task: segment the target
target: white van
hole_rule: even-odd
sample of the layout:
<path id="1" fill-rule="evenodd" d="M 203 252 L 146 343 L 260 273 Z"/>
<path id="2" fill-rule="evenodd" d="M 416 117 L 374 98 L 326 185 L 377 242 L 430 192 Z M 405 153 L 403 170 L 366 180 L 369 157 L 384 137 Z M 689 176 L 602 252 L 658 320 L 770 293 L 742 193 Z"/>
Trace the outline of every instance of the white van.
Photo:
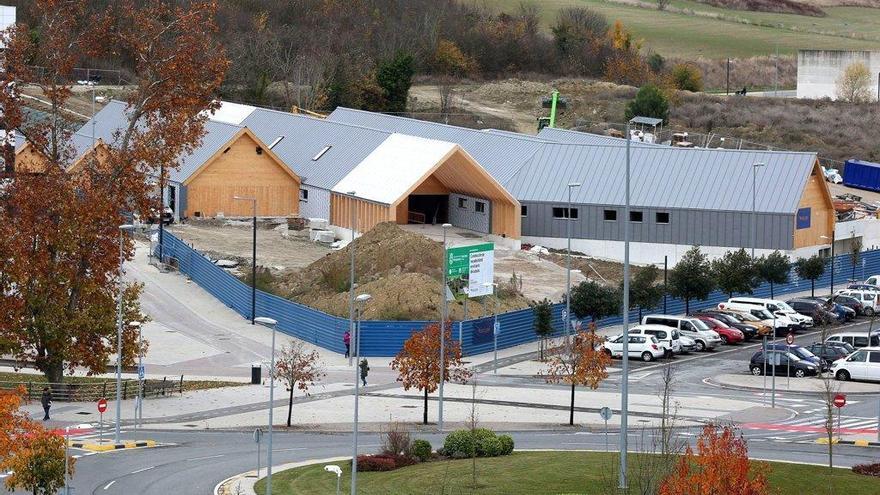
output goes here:
<path id="1" fill-rule="evenodd" d="M 878 293 L 872 290 L 852 289 L 842 289 L 835 292 L 835 296 L 842 295 L 854 298 L 862 304 L 863 312 L 866 316 L 873 316 L 877 309 Z"/>
<path id="2" fill-rule="evenodd" d="M 844 342 L 849 344 L 853 347 L 857 349 L 872 346 L 880 346 L 880 334 L 877 332 L 873 332 L 869 342 L 867 332 L 841 332 L 832 335 L 826 338 L 825 342 Z"/>
<path id="3" fill-rule="evenodd" d="M 664 357 L 669 357 L 674 354 L 678 354 L 682 351 L 679 331 L 676 329 L 671 329 L 667 326 L 661 325 L 638 325 L 629 329 L 629 335 L 653 335 L 656 339 L 659 345 L 664 352 Z"/>
<path id="4" fill-rule="evenodd" d="M 695 318 L 664 315 L 645 315 L 642 320 L 642 325 L 661 325 L 678 329 L 684 335 L 694 339 L 698 351 L 709 350 L 714 348 L 722 343 L 720 336 L 706 324 L 700 320 Z"/>
<path id="5" fill-rule="evenodd" d="M 880 286 L 880 275 L 874 275 L 870 277 L 864 282 L 867 285 Z"/>
<path id="6" fill-rule="evenodd" d="M 836 360 L 831 367 L 831 371 L 836 379 L 843 381 L 852 380 L 859 380 L 880 381 L 880 347 L 872 346 L 874 347 L 865 347 L 854 352 L 847 357 Z"/>
<path id="7" fill-rule="evenodd" d="M 779 317 L 784 317 L 793 322 L 801 329 L 811 328 L 814 324 L 813 317 L 800 314 L 783 301 L 779 300 L 745 297 L 736 297 L 728 299 L 728 304 L 735 304 L 747 306 L 759 306 L 764 308 Z"/>
<path id="8" fill-rule="evenodd" d="M 760 319 L 762 323 L 768 326 L 775 326 L 775 332 L 777 335 L 790 332 L 798 328 L 799 325 L 785 315 L 772 313 L 765 307 L 751 304 L 746 304 L 726 302 L 718 303 L 718 309 L 722 310 L 748 313 L 755 317 Z"/>

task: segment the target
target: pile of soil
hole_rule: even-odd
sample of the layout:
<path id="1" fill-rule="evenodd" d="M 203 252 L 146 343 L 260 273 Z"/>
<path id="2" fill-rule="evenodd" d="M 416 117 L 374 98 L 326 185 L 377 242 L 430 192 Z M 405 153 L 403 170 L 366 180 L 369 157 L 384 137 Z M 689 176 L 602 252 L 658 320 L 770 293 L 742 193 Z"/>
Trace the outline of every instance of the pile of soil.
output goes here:
<path id="1" fill-rule="evenodd" d="M 281 276 L 275 283 L 279 293 L 288 298 L 333 315 L 347 317 L 349 312 L 349 277 L 351 249 L 355 249 L 355 266 L 356 294 L 369 294 L 373 297 L 365 307 L 364 318 L 390 320 L 426 320 L 437 319 L 440 312 L 443 252 L 442 245 L 421 235 L 403 230 L 393 222 L 378 225 L 341 250 L 333 252 L 301 270 Z M 528 301 L 519 294 L 506 293 L 497 300 L 499 311 L 528 307 Z M 463 316 L 462 304 L 455 301 L 449 305 L 450 317 L 457 320 Z M 491 313 L 495 306 L 495 298 L 487 298 L 486 306 Z M 470 316 L 483 312 L 470 308 Z"/>

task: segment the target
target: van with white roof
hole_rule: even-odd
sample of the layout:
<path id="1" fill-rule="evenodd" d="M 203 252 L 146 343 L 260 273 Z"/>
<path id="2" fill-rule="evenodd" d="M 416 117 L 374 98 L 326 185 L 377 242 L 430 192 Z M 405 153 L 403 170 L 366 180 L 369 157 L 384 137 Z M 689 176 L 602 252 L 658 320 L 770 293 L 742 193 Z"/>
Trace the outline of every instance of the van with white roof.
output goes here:
<path id="1" fill-rule="evenodd" d="M 690 337 L 696 342 L 697 351 L 710 350 L 722 344 L 720 336 L 705 323 L 697 318 L 673 316 L 669 315 L 645 315 L 642 320 L 642 325 L 661 325 L 677 329 L 684 335 Z"/>
<path id="2" fill-rule="evenodd" d="M 867 316 L 873 316 L 877 310 L 878 299 L 879 293 L 873 290 L 853 289 L 841 289 L 836 292 L 835 296 L 841 295 L 851 297 L 857 300 L 862 306 L 863 313 Z"/>
<path id="3" fill-rule="evenodd" d="M 785 334 L 798 328 L 799 324 L 795 322 L 786 316 L 772 313 L 764 307 L 750 304 L 723 302 L 718 304 L 718 309 L 723 310 L 749 314 L 760 319 L 762 324 L 775 328 L 775 335 Z"/>
<path id="4" fill-rule="evenodd" d="M 629 335 L 653 335 L 664 352 L 664 357 L 668 357 L 682 352 L 679 330 L 662 325 L 638 325 L 628 329 Z"/>

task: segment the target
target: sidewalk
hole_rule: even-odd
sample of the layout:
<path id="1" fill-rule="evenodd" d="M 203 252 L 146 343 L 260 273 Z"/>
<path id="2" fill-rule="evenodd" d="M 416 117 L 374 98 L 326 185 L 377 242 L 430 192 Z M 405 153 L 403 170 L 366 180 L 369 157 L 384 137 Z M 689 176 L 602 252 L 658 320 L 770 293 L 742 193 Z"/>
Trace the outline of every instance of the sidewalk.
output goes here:
<path id="1" fill-rule="evenodd" d="M 743 390 L 764 390 L 765 376 L 755 376 L 745 373 L 741 374 L 723 374 L 704 380 L 706 383 L 722 387 Z M 811 394 L 819 394 L 825 392 L 823 380 L 815 377 L 795 378 L 797 377 L 776 376 L 776 390 L 780 391 Z M 835 391 L 846 394 L 869 394 L 880 393 L 880 384 L 863 382 L 842 382 L 831 378 Z M 772 376 L 766 376 L 766 390 L 770 390 L 773 378 Z"/>

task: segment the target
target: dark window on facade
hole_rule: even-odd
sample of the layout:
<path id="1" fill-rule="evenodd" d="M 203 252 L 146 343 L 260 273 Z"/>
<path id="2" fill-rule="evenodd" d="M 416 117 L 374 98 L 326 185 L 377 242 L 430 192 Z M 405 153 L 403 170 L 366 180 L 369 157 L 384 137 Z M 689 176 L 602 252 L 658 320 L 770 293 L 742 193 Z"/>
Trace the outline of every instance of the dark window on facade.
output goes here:
<path id="1" fill-rule="evenodd" d="M 261 155 L 263 154 L 263 150 L 262 147 L 256 147 L 256 153 L 257 155 Z"/>
<path id="2" fill-rule="evenodd" d="M 669 224 L 670 220 L 670 214 L 667 212 L 657 212 L 655 216 L 656 223 L 661 224 Z"/>
<path id="3" fill-rule="evenodd" d="M 603 217 L 605 221 L 616 221 L 617 219 L 617 211 L 615 210 L 606 210 L 608 209 L 604 210 Z"/>
<path id="4" fill-rule="evenodd" d="M 458 198 L 458 207 L 461 208 L 467 208 L 467 200 L 464 198 Z"/>
<path id="5" fill-rule="evenodd" d="M 565 218 L 578 219 L 578 208 L 571 208 L 569 213 L 568 208 L 558 207 L 553 207 L 553 218 Z"/>
<path id="6" fill-rule="evenodd" d="M 528 206 L 526 205 L 521 205 L 521 216 L 525 217 L 528 216 Z"/>
<path id="7" fill-rule="evenodd" d="M 630 222 L 635 222 L 639 223 L 643 222 L 643 212 L 641 211 L 631 211 L 629 217 L 630 215 Z"/>
<path id="8" fill-rule="evenodd" d="M 475 201 L 475 211 L 478 213 L 484 213 L 485 211 L 485 203 L 480 201 Z"/>
<path id="9" fill-rule="evenodd" d="M 300 197 L 301 201 L 306 202 L 308 202 L 308 195 L 309 191 L 306 189 L 300 189 Z"/>

